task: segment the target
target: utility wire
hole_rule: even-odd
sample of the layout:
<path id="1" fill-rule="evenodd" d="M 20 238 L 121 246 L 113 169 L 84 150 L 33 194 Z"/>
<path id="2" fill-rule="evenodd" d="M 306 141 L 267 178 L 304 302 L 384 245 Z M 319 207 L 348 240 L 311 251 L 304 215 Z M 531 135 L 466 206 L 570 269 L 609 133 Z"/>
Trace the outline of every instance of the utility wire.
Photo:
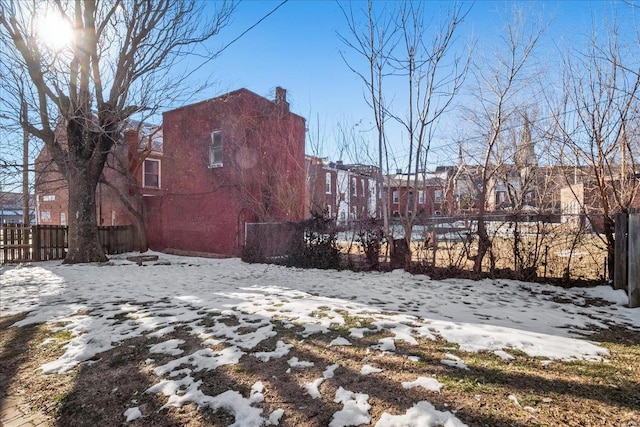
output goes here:
<path id="1" fill-rule="evenodd" d="M 236 42 L 254 28 L 267 18 L 278 10 L 283 5 L 288 2 L 288 0 L 284 0 L 280 3 L 273 9 L 244 31 L 234 39 L 232 40 L 214 55 L 215 56 L 220 54 Z"/>

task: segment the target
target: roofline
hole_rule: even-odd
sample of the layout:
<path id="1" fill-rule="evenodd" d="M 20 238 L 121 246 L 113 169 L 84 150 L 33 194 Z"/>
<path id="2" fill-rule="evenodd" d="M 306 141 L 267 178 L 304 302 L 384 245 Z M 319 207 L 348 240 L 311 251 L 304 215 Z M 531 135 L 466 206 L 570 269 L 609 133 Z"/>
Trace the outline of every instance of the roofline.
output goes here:
<path id="1" fill-rule="evenodd" d="M 181 110 L 197 106 L 203 104 L 219 100 L 220 99 L 231 96 L 241 93 L 246 93 L 253 96 L 261 98 L 275 105 L 275 101 L 264 96 L 258 94 L 246 88 L 242 87 L 233 91 L 222 94 L 215 97 L 182 106 L 169 110 L 163 112 L 163 114 Z M 289 108 L 288 113 L 298 117 L 306 121 L 305 117 L 292 112 Z"/>

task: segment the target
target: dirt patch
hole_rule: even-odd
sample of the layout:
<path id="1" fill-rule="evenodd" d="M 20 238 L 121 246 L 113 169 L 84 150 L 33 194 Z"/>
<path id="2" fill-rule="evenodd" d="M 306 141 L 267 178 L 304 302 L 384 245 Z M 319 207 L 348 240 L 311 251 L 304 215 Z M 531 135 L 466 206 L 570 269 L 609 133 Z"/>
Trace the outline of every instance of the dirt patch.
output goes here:
<path id="1" fill-rule="evenodd" d="M 193 373 L 194 380 L 202 381 L 201 392 L 214 396 L 231 389 L 248 398 L 257 380 L 264 384 L 264 401 L 253 406 L 263 408 L 263 417 L 278 409 L 284 409 L 280 426 L 327 426 L 342 405 L 333 401 L 338 387 L 369 395 L 371 426 L 385 413 L 403 414 L 417 402 L 426 400 L 442 411 L 451 411 L 469 426 L 602 426 L 632 425 L 640 422 L 640 341 L 638 333 L 620 327 L 596 331 L 590 338 L 599 341 L 612 353 L 606 362 L 548 362 L 511 350 L 514 360 L 506 361 L 490 352 L 467 353 L 442 340 L 420 340 L 416 346 L 398 340 L 393 354 L 371 349 L 378 341 L 392 335 L 385 331 L 367 334 L 361 339 L 348 338 L 351 346 L 329 346 L 332 339 L 347 334 L 339 327 L 326 334 L 302 336 L 302 328 L 276 325 L 277 334 L 243 356 L 239 363 Z M 40 325 L 18 328 L 9 326 L 21 317 L 14 316 L 0 319 L 0 374 L 9 394 L 21 396 L 26 403 L 50 417 L 51 426 L 227 426 L 236 422 L 233 413 L 224 409 L 215 411 L 192 404 L 163 408 L 168 399 L 160 393 L 144 393 L 148 388 L 167 378 L 157 376 L 152 368 L 175 359 L 169 355 L 150 353 L 150 346 L 169 339 L 184 340 L 180 347 L 186 355 L 207 347 L 185 327 L 159 339 L 145 336 L 127 340 L 66 374 L 44 375 L 38 367 L 60 356 L 69 336 Z M 273 351 L 278 340 L 294 346 L 288 355 L 264 362 L 253 356 L 254 351 Z M 444 385 L 439 392 L 418 387 L 404 388 L 403 383 L 414 381 L 419 377 L 432 377 Z M 308 394 L 308 385 L 322 377 L 327 368 L 336 363 L 339 367 L 319 384 L 320 399 Z M 135 406 L 141 409 L 143 418 L 125 424 L 124 411 Z M 453 356 L 462 358 L 469 370 L 450 367 L 440 362 Z M 314 364 L 307 368 L 292 367 L 288 361 L 293 357 Z M 380 372 L 362 375 L 363 365 L 379 368 Z M 229 318 L 224 323 L 237 324 L 237 319 Z M 212 350 L 222 349 L 225 345 L 217 344 Z"/>

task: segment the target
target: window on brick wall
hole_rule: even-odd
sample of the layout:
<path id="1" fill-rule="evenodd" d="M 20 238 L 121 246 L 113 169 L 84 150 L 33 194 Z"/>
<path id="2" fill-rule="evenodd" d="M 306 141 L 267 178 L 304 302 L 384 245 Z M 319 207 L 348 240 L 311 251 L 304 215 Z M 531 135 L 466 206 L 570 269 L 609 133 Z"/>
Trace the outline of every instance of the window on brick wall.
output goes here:
<path id="1" fill-rule="evenodd" d="M 357 196 L 357 179 L 354 177 L 352 177 L 351 184 L 351 193 L 353 196 Z"/>
<path id="2" fill-rule="evenodd" d="M 332 193 L 331 184 L 332 179 L 331 178 L 331 174 L 330 172 L 326 172 L 325 177 L 325 190 L 326 194 L 330 194 Z"/>
<path id="3" fill-rule="evenodd" d="M 423 190 L 419 190 L 418 193 L 418 204 L 424 204 L 425 202 L 425 193 Z"/>
<path id="4" fill-rule="evenodd" d="M 209 154 L 209 168 L 217 168 L 223 166 L 223 142 L 222 131 L 215 131 L 211 133 L 211 140 Z"/>
<path id="5" fill-rule="evenodd" d="M 441 190 L 435 190 L 434 193 L 434 198 L 437 203 L 441 202 L 443 197 L 443 191 Z"/>
<path id="6" fill-rule="evenodd" d="M 143 187 L 148 188 L 160 188 L 160 160 L 152 159 L 146 159 L 143 164 Z"/>
<path id="7" fill-rule="evenodd" d="M 398 204 L 399 202 L 399 192 L 397 191 L 393 191 L 392 196 L 393 194 L 393 202 L 394 204 Z"/>

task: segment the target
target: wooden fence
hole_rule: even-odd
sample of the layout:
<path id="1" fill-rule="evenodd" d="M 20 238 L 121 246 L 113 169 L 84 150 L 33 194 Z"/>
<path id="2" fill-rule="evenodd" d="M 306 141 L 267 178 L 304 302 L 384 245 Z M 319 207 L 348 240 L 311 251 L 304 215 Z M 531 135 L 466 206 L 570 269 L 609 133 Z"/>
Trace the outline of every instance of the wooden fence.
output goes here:
<path id="1" fill-rule="evenodd" d="M 0 228 L 0 264 L 36 261 L 42 261 L 64 259 L 66 255 L 68 246 L 68 226 L 40 225 L 26 226 L 19 224 L 3 224 Z M 132 225 L 98 227 L 99 239 L 106 253 L 113 254 L 128 252 L 134 250 L 134 230 Z"/>
<path id="2" fill-rule="evenodd" d="M 640 307 L 640 212 L 634 212 L 630 213 L 620 213 L 616 215 L 615 222 L 616 226 L 615 233 L 615 260 L 614 289 L 624 289 L 629 297 L 629 305 L 631 308 Z"/>

